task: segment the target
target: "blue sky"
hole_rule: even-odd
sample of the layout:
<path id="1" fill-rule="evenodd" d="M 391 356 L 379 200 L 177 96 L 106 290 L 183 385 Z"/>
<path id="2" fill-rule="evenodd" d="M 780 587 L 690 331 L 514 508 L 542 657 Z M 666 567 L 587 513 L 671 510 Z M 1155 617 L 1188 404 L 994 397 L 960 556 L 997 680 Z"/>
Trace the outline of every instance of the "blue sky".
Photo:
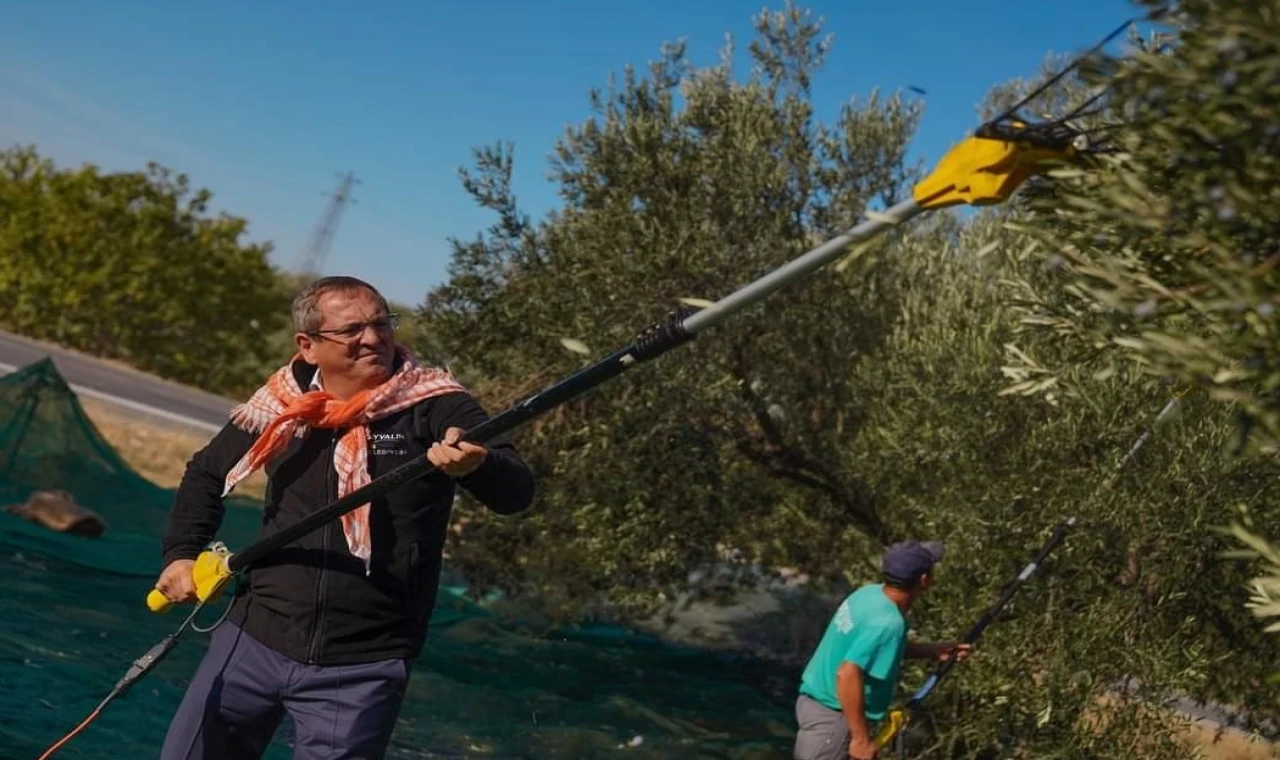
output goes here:
<path id="1" fill-rule="evenodd" d="M 417 304 L 429 288 L 447 278 L 450 235 L 471 238 L 492 220 L 469 201 L 457 179 L 457 167 L 469 164 L 471 147 L 503 140 L 515 143 L 515 187 L 524 208 L 535 216 L 556 205 L 555 188 L 545 179 L 546 159 L 565 127 L 589 117 L 587 93 L 625 65 L 656 59 L 663 41 L 684 37 L 697 64 L 714 64 L 727 33 L 733 33 L 741 62 L 759 2 L 644 0 L 436 3 L 401 0 L 266 0 L 214 3 L 143 0 L 8 0 L 0 32 L 0 146 L 31 142 L 64 166 L 92 162 L 108 169 L 133 169 L 155 159 L 214 191 L 216 207 L 250 219 L 250 240 L 271 240 L 276 264 L 294 266 L 341 172 L 352 170 L 361 181 L 341 222 L 324 272 L 363 275 L 397 300 Z M 848 98 L 915 85 L 927 90 L 926 109 L 913 152 L 931 162 L 976 124 L 977 104 L 992 84 L 1033 73 L 1047 54 L 1082 51 L 1137 10 L 1124 0 L 1083 0 L 1068 4 L 1035 0 L 892 0 L 817 0 L 808 4 L 834 35 L 834 48 L 813 89 L 820 117 L 829 121 Z"/>

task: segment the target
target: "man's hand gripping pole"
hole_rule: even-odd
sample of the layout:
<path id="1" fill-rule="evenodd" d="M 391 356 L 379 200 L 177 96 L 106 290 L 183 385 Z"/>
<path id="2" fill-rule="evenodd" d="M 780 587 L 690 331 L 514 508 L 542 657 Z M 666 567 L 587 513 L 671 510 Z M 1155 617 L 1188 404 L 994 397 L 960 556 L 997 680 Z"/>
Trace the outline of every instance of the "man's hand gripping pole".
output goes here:
<path id="1" fill-rule="evenodd" d="M 224 585 L 233 576 L 228 562 L 232 554 L 223 542 L 214 542 L 196 558 L 192 568 L 192 578 L 197 599 L 201 604 L 216 602 Z M 151 589 L 146 600 L 147 606 L 152 612 L 159 613 L 167 612 L 174 603 L 158 589 Z"/>

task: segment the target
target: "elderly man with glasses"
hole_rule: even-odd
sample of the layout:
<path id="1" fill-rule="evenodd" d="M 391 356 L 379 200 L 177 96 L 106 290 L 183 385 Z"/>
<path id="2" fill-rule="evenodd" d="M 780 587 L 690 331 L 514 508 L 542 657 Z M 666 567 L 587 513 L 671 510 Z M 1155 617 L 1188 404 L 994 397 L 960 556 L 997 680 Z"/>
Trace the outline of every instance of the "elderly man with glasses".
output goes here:
<path id="1" fill-rule="evenodd" d="M 223 498 L 246 476 L 263 467 L 268 479 L 262 527 L 264 537 L 413 459 L 426 456 L 436 469 L 287 546 L 245 572 L 225 621 L 214 630 L 207 650 L 170 725 L 161 758 L 260 758 L 286 712 L 292 717 L 294 759 L 381 758 L 386 752 L 408 681 L 411 663 L 421 650 L 436 597 L 444 543 L 457 485 L 497 514 L 516 514 L 531 506 L 533 475 L 508 440 L 500 437 L 483 446 L 460 440 L 461 433 L 487 420 L 487 414 L 447 371 L 421 365 L 395 339 L 396 317 L 376 289 L 355 277 L 326 277 L 306 288 L 293 302 L 297 354 L 232 414 L 226 426 L 191 459 L 177 492 L 163 546 L 163 570 L 155 586 L 174 603 L 193 600 L 192 561 L 215 537 L 223 512 Z"/>

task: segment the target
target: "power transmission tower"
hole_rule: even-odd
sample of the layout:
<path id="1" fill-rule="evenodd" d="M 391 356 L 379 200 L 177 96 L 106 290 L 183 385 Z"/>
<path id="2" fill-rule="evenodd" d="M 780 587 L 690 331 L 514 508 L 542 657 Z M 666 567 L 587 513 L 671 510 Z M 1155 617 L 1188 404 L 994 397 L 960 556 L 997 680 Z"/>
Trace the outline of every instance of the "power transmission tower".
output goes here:
<path id="1" fill-rule="evenodd" d="M 323 215 L 313 230 L 301 256 L 300 273 L 313 277 L 318 277 L 328 255 L 340 217 L 347 204 L 356 202 L 351 197 L 351 188 L 359 182 L 351 171 L 340 176 L 340 182 L 331 197 Z"/>

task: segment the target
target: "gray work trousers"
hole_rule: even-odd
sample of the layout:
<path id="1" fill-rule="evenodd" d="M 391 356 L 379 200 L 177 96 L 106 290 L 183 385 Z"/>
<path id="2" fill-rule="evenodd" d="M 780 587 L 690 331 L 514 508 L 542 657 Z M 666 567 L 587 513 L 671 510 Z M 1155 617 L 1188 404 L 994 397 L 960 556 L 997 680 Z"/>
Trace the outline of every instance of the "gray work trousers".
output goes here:
<path id="1" fill-rule="evenodd" d="M 849 759 L 850 732 L 842 712 L 830 708 L 804 694 L 800 694 L 796 701 L 795 712 L 798 726 L 793 755 L 794 760 L 845 760 Z"/>

